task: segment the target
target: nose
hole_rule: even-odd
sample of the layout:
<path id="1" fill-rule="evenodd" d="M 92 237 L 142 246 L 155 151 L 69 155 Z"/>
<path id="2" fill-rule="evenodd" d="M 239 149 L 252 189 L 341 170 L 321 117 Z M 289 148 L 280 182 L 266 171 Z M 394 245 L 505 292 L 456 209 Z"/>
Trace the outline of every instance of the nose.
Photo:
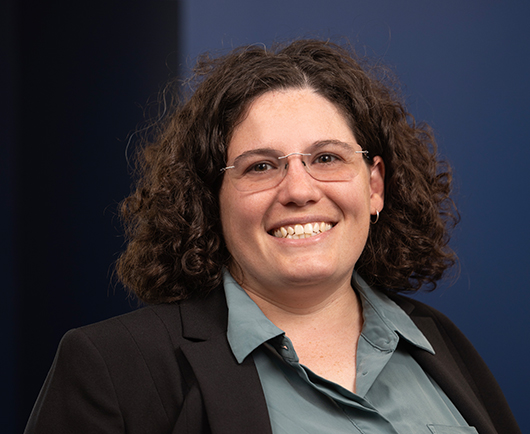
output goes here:
<path id="1" fill-rule="evenodd" d="M 301 156 L 297 157 L 291 156 L 288 161 L 285 160 L 286 167 L 285 168 L 286 172 L 284 177 L 278 188 L 278 199 L 283 205 L 294 204 L 298 206 L 303 206 L 311 202 L 317 202 L 322 195 L 321 189 L 319 187 L 319 181 L 316 180 L 307 172 L 305 164 Z"/>

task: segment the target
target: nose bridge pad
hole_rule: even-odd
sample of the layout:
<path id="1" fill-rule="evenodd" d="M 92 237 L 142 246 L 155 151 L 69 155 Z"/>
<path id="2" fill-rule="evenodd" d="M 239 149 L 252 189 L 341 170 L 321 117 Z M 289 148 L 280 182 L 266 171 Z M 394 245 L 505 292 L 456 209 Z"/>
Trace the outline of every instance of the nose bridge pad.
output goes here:
<path id="1" fill-rule="evenodd" d="M 289 162 L 288 158 L 294 155 L 297 155 L 301 157 L 300 161 L 304 167 L 305 171 L 311 176 L 312 176 L 309 170 L 309 168 L 304 160 L 304 157 L 312 155 L 309 153 L 293 152 L 286 155 L 277 158 L 280 160 L 285 159 L 285 164 L 283 167 L 283 173 L 282 180 L 287 174 L 289 166 Z"/>
<path id="2" fill-rule="evenodd" d="M 316 180 L 317 178 L 314 177 L 310 170 L 310 168 L 308 164 L 302 159 L 301 158 L 300 162 L 302 165 L 306 174 L 311 178 Z M 284 181 L 287 176 L 289 171 L 290 164 L 291 163 L 287 162 L 286 163 L 283 167 L 282 180 L 281 182 Z M 297 185 L 300 186 L 300 185 L 297 181 Z M 299 155 L 301 154 L 296 154 Z"/>
<path id="3" fill-rule="evenodd" d="M 304 160 L 301 160 L 301 162 L 307 174 L 309 174 L 312 178 L 312 175 L 309 169 L 309 167 Z"/>

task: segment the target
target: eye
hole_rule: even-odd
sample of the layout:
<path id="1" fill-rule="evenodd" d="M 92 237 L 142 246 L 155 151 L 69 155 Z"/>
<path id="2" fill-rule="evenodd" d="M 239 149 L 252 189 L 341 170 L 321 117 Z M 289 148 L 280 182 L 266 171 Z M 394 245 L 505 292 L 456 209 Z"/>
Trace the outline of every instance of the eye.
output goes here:
<path id="1" fill-rule="evenodd" d="M 341 159 L 337 156 L 333 154 L 320 154 L 315 158 L 314 163 L 319 164 L 328 164 L 336 162 L 340 160 Z"/>
<path id="2" fill-rule="evenodd" d="M 262 162 L 253 166 L 251 170 L 258 172 L 263 172 L 271 169 L 273 167 L 268 163 Z"/>
<path id="3" fill-rule="evenodd" d="M 275 166 L 271 163 L 267 161 L 263 161 L 261 162 L 255 163 L 248 166 L 244 173 L 252 175 L 253 174 L 259 174 L 271 171 L 272 170 L 276 169 L 276 166 Z"/>

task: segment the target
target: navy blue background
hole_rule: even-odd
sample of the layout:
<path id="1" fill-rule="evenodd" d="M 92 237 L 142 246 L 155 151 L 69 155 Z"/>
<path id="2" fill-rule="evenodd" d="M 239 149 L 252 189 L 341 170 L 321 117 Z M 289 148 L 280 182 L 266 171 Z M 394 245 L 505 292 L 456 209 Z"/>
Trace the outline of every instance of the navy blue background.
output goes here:
<path id="1" fill-rule="evenodd" d="M 529 211 L 527 169 L 530 159 L 527 125 L 530 113 L 530 40 L 526 31 L 530 7 L 521 1 L 329 0 L 307 0 L 252 2 L 239 0 L 135 1 L 112 1 L 81 4 L 62 1 L 44 5 L 34 0 L 9 1 L 1 19 L 3 68 L 0 161 L 0 198 L 4 212 L 0 215 L 1 268 L 4 284 L 1 323 L 8 357 L 1 357 L 0 432 L 20 433 L 52 361 L 59 339 L 66 330 L 133 309 L 136 305 L 111 278 L 113 261 L 123 245 L 115 205 L 128 193 L 130 182 L 125 153 L 129 134 L 141 122 L 148 98 L 154 97 L 165 80 L 179 70 L 184 75 L 198 53 L 205 50 L 224 51 L 241 44 L 264 43 L 301 37 L 348 38 L 358 50 L 393 66 L 402 82 L 412 114 L 436 128 L 441 152 L 455 167 L 455 197 L 463 219 L 451 241 L 460 258 L 459 278 L 441 285 L 435 292 L 417 297 L 445 312 L 469 336 L 500 382 L 523 432 L 530 432 L 527 392 L 530 377 L 527 368 L 530 294 L 526 274 L 530 266 L 528 217 Z"/>

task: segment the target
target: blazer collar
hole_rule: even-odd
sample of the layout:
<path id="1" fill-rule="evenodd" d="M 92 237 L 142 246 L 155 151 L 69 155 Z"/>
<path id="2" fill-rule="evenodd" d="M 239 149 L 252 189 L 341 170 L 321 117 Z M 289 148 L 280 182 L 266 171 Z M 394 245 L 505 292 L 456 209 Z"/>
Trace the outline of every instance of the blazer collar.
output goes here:
<path id="1" fill-rule="evenodd" d="M 211 291 L 206 297 L 195 299 L 187 300 L 180 303 L 180 309 L 182 321 L 182 336 L 187 339 L 194 341 L 204 341 L 220 333 L 226 333 L 228 317 L 226 301 L 224 294 L 223 287 L 221 286 Z"/>

